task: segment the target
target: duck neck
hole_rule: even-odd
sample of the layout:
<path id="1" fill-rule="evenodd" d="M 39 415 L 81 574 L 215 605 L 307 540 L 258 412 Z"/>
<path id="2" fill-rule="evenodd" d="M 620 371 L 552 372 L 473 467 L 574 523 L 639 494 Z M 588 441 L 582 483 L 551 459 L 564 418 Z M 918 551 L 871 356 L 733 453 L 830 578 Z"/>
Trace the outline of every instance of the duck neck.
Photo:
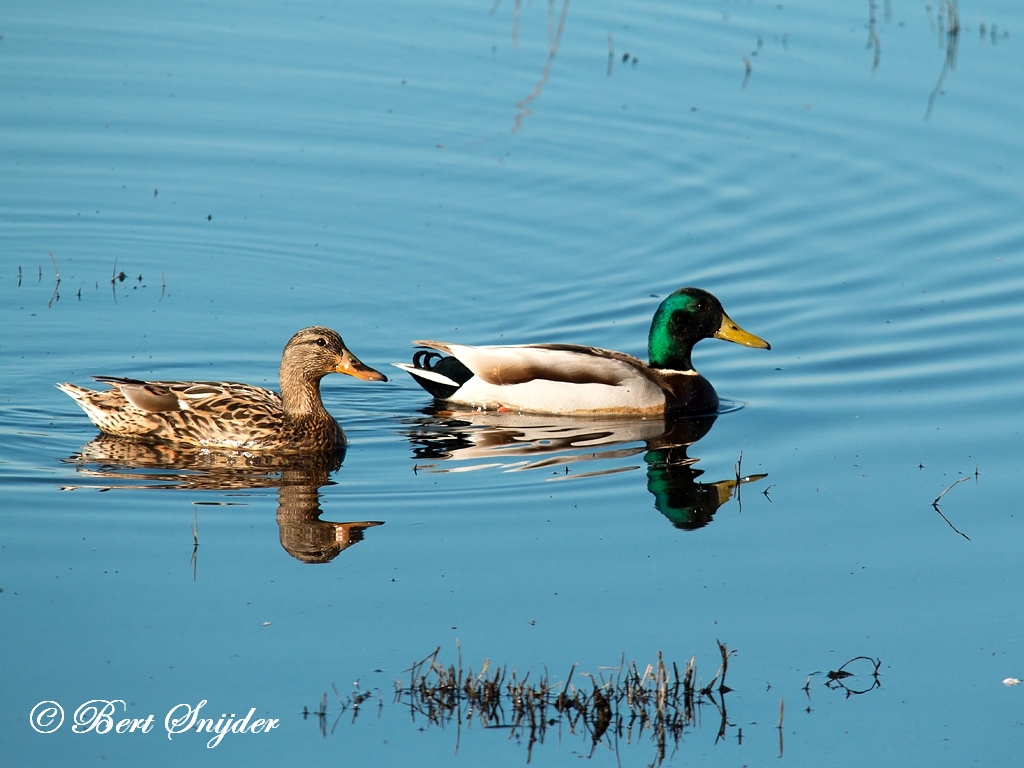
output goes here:
<path id="1" fill-rule="evenodd" d="M 670 314 L 661 312 L 659 308 L 652 322 L 648 342 L 649 360 L 651 367 L 673 370 L 684 371 L 692 370 L 691 357 L 693 342 L 679 339 L 670 332 Z"/>
<path id="2" fill-rule="evenodd" d="M 308 377 L 282 364 L 280 372 L 280 386 L 284 412 L 290 419 L 302 419 L 325 411 L 320 394 L 320 381 L 323 376 Z"/>

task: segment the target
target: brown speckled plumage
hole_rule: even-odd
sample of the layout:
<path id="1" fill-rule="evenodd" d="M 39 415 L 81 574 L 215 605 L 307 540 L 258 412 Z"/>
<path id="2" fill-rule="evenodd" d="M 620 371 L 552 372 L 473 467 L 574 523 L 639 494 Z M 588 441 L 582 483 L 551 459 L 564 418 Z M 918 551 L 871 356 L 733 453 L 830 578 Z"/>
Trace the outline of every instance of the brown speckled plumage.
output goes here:
<path id="1" fill-rule="evenodd" d="M 68 383 L 56 385 L 75 400 L 102 432 L 117 436 L 221 448 L 279 451 L 336 451 L 345 445 L 345 433 L 324 407 L 320 395 L 320 380 L 330 372 L 343 373 L 367 380 L 387 380 L 382 374 L 362 364 L 345 346 L 339 334 L 325 327 L 308 327 L 295 334 L 284 349 L 280 369 L 281 394 L 263 388 L 235 382 L 146 381 L 102 376 L 93 377 L 112 386 L 106 391 L 94 391 Z"/>

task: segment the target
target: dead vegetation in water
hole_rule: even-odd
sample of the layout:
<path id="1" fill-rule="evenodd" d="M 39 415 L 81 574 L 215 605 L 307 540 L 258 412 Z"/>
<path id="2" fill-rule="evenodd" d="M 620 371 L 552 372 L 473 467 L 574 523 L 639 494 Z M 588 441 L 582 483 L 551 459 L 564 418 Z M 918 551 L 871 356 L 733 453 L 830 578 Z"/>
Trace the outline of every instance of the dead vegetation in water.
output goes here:
<path id="1" fill-rule="evenodd" d="M 456 730 L 454 754 L 458 754 L 463 729 L 507 730 L 508 740 L 526 746 L 526 762 L 531 763 L 534 747 L 553 739 L 560 747 L 565 740 L 578 739 L 584 743 L 584 750 L 573 750 L 577 757 L 593 757 L 598 750 L 612 752 L 621 766 L 620 747 L 645 743 L 653 745 L 655 754 L 649 764 L 654 768 L 675 757 L 686 735 L 703 726 L 705 716 L 718 725 L 715 745 L 724 740 L 730 727 L 737 744 L 744 745 L 743 730 L 727 720 L 726 696 L 731 690 L 725 683 L 729 660 L 735 652 L 717 640 L 722 664 L 706 685 L 697 676 L 695 656 L 682 667 L 665 661 L 659 651 L 656 662 L 642 666 L 623 657 L 617 667 L 599 667 L 597 675 L 580 672 L 574 663 L 564 681 L 552 681 L 546 666 L 539 677 L 491 665 L 486 659 L 478 672 L 463 668 L 460 647 L 457 662 L 446 666 L 439 660 L 440 648 L 412 664 L 394 684 L 393 703 L 408 709 L 411 723 L 421 731 L 435 728 Z M 881 689 L 881 659 L 856 655 L 835 670 L 811 673 L 802 689 L 807 697 L 805 712 L 811 714 L 812 678 L 822 674 L 825 687 L 848 698 Z M 317 709 L 304 708 L 303 718 L 317 718 L 322 736 L 332 733 L 349 711 L 353 725 L 362 710 L 373 705 L 381 719 L 385 705 L 381 689 L 361 690 L 357 679 L 354 692 L 344 697 L 332 686 L 341 708 L 328 732 L 328 695 L 325 691 Z M 777 722 L 779 759 L 784 756 L 785 699 L 780 697 Z"/>
<path id="2" fill-rule="evenodd" d="M 971 538 L 958 529 L 946 516 L 939 507 L 939 501 L 950 491 L 956 486 L 961 483 L 969 480 L 971 476 L 969 475 L 960 478 L 952 483 L 933 500 L 932 506 L 939 515 L 947 524 L 955 532 L 970 542 Z M 979 473 L 977 466 L 974 473 L 975 482 L 978 482 Z"/>
<path id="3" fill-rule="evenodd" d="M 47 309 L 52 309 L 60 300 L 61 296 L 60 289 L 62 278 L 57 259 L 53 251 L 49 251 L 49 256 L 54 272 L 54 281 L 53 290 L 47 305 Z M 119 284 L 123 283 L 130 277 L 122 270 L 118 270 L 117 265 L 118 261 L 115 257 L 113 270 L 109 282 L 111 286 L 113 301 L 117 304 L 117 292 Z M 129 283 L 132 290 L 145 289 L 147 286 L 144 281 L 143 275 L 141 273 Z M 22 288 L 25 275 L 21 265 L 17 266 L 17 287 Z M 166 278 L 161 272 L 161 293 L 159 301 L 163 299 L 166 293 Z M 37 283 L 41 283 L 43 278 L 43 269 L 41 264 L 37 264 Z M 80 285 L 75 293 L 78 301 L 82 301 L 82 286 Z M 94 281 L 94 289 L 99 291 L 99 279 Z M 73 274 L 70 279 L 76 279 Z M 124 296 L 128 295 L 126 290 Z"/>
<path id="4" fill-rule="evenodd" d="M 835 690 L 842 690 L 847 698 L 854 695 L 862 695 L 881 687 L 880 671 L 882 660 L 866 656 L 857 656 L 846 662 L 836 670 L 827 672 L 826 687 Z M 872 668 L 869 672 L 863 663 L 857 668 L 857 662 L 866 662 Z M 847 668 L 854 664 L 853 672 Z"/>
<path id="5" fill-rule="evenodd" d="M 461 650 L 456 664 L 445 665 L 439 661 L 440 647 L 413 664 L 394 685 L 394 703 L 406 706 L 414 723 L 426 721 L 423 727 L 456 728 L 456 754 L 463 728 L 508 729 L 510 740 L 526 744 L 528 763 L 534 748 L 548 739 L 575 736 L 589 743 L 590 757 L 600 748 L 618 753 L 620 746 L 649 741 L 656 748 L 652 765 L 658 766 L 675 753 L 686 733 L 701 724 L 705 712 L 710 712 L 718 724 L 717 742 L 725 737 L 728 724 L 725 697 L 730 690 L 725 683 L 729 659 L 735 652 L 718 642 L 722 663 L 707 685 L 698 679 L 695 656 L 690 658 L 681 669 L 675 662 L 666 662 L 659 651 L 656 662 L 642 665 L 622 659 L 616 668 L 599 668 L 597 675 L 578 671 L 574 664 L 563 681 L 553 680 L 546 669 L 537 677 L 484 661 L 479 671 L 462 667 Z M 358 692 L 346 698 L 337 697 L 343 708 L 338 717 L 351 709 L 353 722 L 370 693 Z M 319 710 L 304 713 L 319 716 L 322 732 L 326 734 L 326 692 Z"/>

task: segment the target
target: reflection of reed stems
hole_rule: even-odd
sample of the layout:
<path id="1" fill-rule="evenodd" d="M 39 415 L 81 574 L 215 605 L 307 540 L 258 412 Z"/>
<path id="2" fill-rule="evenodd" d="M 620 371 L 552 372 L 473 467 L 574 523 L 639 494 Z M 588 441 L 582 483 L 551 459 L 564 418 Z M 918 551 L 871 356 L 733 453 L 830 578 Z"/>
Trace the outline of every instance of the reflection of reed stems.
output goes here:
<path id="1" fill-rule="evenodd" d="M 783 758 L 783 727 L 784 705 L 784 697 L 780 701 L 780 707 L 778 724 L 777 729 L 779 733 L 779 758 Z"/>
<path id="2" fill-rule="evenodd" d="M 718 670 L 715 675 L 702 692 L 709 693 L 713 688 L 716 681 L 720 682 L 717 690 L 721 693 L 725 693 L 731 690 L 725 684 L 725 678 L 728 666 L 728 660 L 731 655 L 737 651 L 734 650 L 730 651 L 721 641 L 716 640 L 722 657 L 722 662 Z"/>
<path id="3" fill-rule="evenodd" d="M 853 695 L 863 695 L 881 687 L 880 674 L 881 659 L 864 656 L 857 656 L 847 661 L 837 670 L 828 672 L 825 686 L 833 690 L 840 689 L 844 690 L 847 698 Z M 871 674 L 872 682 L 867 688 L 852 688 L 844 681 L 858 676 L 854 673 L 846 671 L 846 667 L 856 661 L 868 661 L 874 666 Z"/>
<path id="4" fill-rule="evenodd" d="M 49 254 L 55 270 L 56 280 L 53 294 L 48 304 L 48 308 L 52 307 L 52 306 L 55 301 L 59 301 L 59 294 L 58 290 L 61 281 L 61 277 L 59 272 L 53 252 L 51 250 Z"/>
<path id="5" fill-rule="evenodd" d="M 511 44 L 513 49 L 517 47 L 519 29 L 522 5 L 522 0 L 515 0 L 514 19 L 513 23 L 512 38 Z"/>
<path id="6" fill-rule="evenodd" d="M 515 0 L 515 6 L 513 14 L 513 24 L 511 44 L 512 48 L 517 48 L 521 5 L 521 0 Z M 500 7 L 502 0 L 495 0 L 495 1 L 489 12 L 489 15 L 494 15 Z"/>
<path id="7" fill-rule="evenodd" d="M 580 674 L 591 682 L 589 693 L 573 685 L 574 664 L 564 682 L 552 682 L 546 668 L 542 676 L 533 683 L 529 672 L 521 680 L 514 670 L 510 674 L 486 660 L 479 673 L 462 667 L 461 646 L 457 665 L 444 665 L 438 661 L 439 648 L 410 666 L 408 683 L 396 679 L 394 702 L 407 704 L 413 722 L 421 715 L 431 727 L 457 726 L 459 739 L 463 719 L 467 726 L 476 721 L 484 728 L 509 728 L 511 740 L 526 741 L 528 763 L 534 746 L 543 743 L 549 729 L 557 725 L 559 741 L 563 726 L 591 740 L 591 757 L 601 745 L 618 753 L 621 738 L 629 743 L 647 733 L 655 746 L 654 766 L 658 766 L 677 749 L 686 731 L 698 724 L 700 707 L 711 703 L 722 718 L 717 741 L 723 737 L 728 723 L 725 711 L 725 669 L 731 652 L 719 641 L 723 664 L 713 681 L 720 680 L 716 697 L 711 685 L 699 692 L 695 685 L 695 658 L 691 658 L 681 676 L 676 664 L 667 665 L 659 651 L 656 661 L 640 671 L 636 662 L 626 662 L 624 653 L 611 679 L 584 673 Z M 338 696 L 343 711 L 350 706 L 356 708 L 372 694 L 357 692 L 344 699 Z M 304 710 L 304 715 L 318 715 L 324 733 L 326 693 L 318 711 Z"/>
<path id="8" fill-rule="evenodd" d="M 947 4 L 948 28 L 946 32 L 946 56 L 937 82 L 928 99 L 928 105 L 924 120 L 929 120 L 933 110 L 936 97 L 941 91 L 946 76 L 949 70 L 954 69 L 960 29 L 958 9 L 956 0 L 950 0 Z M 940 35 L 941 33 L 941 15 L 940 17 Z"/>
<path id="9" fill-rule="evenodd" d="M 197 578 L 198 548 L 199 544 L 198 537 L 198 506 L 193 504 L 194 510 L 194 519 L 192 527 L 193 543 L 193 550 L 190 563 L 193 567 L 193 578 L 195 582 Z"/>
<path id="10" fill-rule="evenodd" d="M 110 280 L 110 283 L 112 287 L 112 292 L 115 303 L 117 303 L 116 292 L 116 282 L 118 278 L 117 266 L 118 260 L 116 256 L 112 272 L 112 276 Z M 123 276 L 123 272 L 120 274 Z"/>
<path id="11" fill-rule="evenodd" d="M 518 111 L 511 133 L 517 133 L 526 116 L 533 113 L 526 106 L 539 97 L 550 75 L 552 63 L 558 51 L 568 12 L 569 0 L 563 0 L 557 28 L 552 36 L 549 28 L 549 44 L 547 58 L 541 76 L 535 85 L 534 90 L 526 97 L 516 104 Z M 549 12 L 553 9 L 549 3 Z M 517 10 L 520 5 L 517 0 Z"/>
<path id="12" fill-rule="evenodd" d="M 875 0 L 869 0 L 869 37 L 867 47 L 874 48 L 874 59 L 872 68 L 872 72 L 876 71 L 880 62 L 880 40 L 877 31 L 876 15 L 877 5 Z"/>

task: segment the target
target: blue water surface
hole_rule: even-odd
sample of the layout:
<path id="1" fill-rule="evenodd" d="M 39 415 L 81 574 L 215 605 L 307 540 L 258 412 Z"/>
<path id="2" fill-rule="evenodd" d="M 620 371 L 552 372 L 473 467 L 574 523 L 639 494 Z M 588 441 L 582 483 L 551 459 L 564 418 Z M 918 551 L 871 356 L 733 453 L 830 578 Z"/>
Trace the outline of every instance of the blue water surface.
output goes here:
<path id="1" fill-rule="evenodd" d="M 439 645 L 441 662 L 513 669 L 580 685 L 626 661 L 694 663 L 707 684 L 730 648 L 725 717 L 708 702 L 665 763 L 719 765 L 1017 765 L 1024 691 L 1001 681 L 1024 676 L 1020 507 L 1024 296 L 1024 107 L 1017 96 L 1024 71 L 1024 15 L 1017 3 L 605 2 L 328 3 L 9 3 L 0 26 L 0 497 L 0 732 L 10 765 L 214 764 L 486 765 L 651 764 L 657 754 L 647 732 L 598 743 L 563 722 L 539 745 L 506 728 L 434 726 L 394 701 L 394 681 Z M 718 418 L 704 425 L 437 412 L 426 393 L 388 362 L 409 360 L 413 338 L 470 343 L 576 342 L 646 356 L 646 331 L 659 300 L 683 284 L 712 290 L 740 325 L 772 342 L 770 352 L 705 340 L 693 358 L 727 403 Z M 282 346 L 299 327 L 331 325 L 366 364 L 390 372 L 387 384 L 325 378 L 324 399 L 352 442 L 339 470 L 286 475 L 104 453 L 86 416 L 53 384 L 97 375 L 241 381 L 275 387 Z M 212 749 L 194 732 L 166 738 L 164 714 L 206 700 L 205 713 L 280 719 L 269 734 L 230 735 Z M 123 717 L 155 719 L 151 733 L 72 733 L 74 709 L 88 700 L 124 700 Z M 67 722 L 49 736 L 32 730 L 30 711 L 44 699 L 62 704 Z M 879 662 L 878 688 L 862 659 L 848 690 L 826 686 L 828 674 L 859 655 Z M 370 690 L 356 720 L 338 702 Z M 309 717 L 327 691 L 327 716 Z"/>

